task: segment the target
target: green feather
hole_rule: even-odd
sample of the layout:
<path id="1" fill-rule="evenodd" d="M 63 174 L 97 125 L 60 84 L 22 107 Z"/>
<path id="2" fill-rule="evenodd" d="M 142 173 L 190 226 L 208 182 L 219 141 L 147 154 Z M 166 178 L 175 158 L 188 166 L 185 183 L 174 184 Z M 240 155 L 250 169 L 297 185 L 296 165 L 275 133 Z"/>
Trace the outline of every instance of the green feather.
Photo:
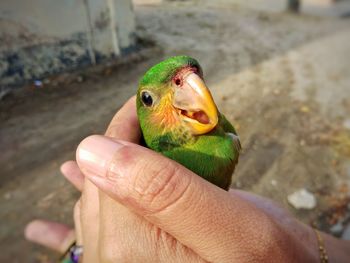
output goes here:
<path id="1" fill-rule="evenodd" d="M 238 160 L 240 145 L 236 131 L 230 122 L 221 114 L 219 116 L 219 121 L 216 127 L 208 133 L 196 136 L 184 127 L 180 125 L 174 129 L 160 123 L 156 125 L 149 120 L 156 114 L 160 114 L 161 108 L 153 107 L 145 107 L 141 100 L 141 91 L 147 90 L 152 93 L 154 99 L 159 101 L 170 92 L 170 83 L 173 76 L 182 68 L 188 66 L 192 66 L 197 68 L 200 75 L 202 75 L 202 71 L 198 62 L 193 58 L 186 56 L 172 57 L 154 66 L 146 72 L 139 84 L 139 89 L 137 95 L 137 111 L 143 136 L 146 146 L 178 162 L 205 179 L 224 189 L 228 189 L 230 185 L 233 171 Z"/>
<path id="2" fill-rule="evenodd" d="M 160 151 L 166 156 L 180 163 L 187 168 L 191 170 L 205 179 L 224 189 L 228 189 L 231 183 L 231 177 L 238 159 L 239 150 L 236 150 L 231 137 L 226 133 L 222 127 L 218 126 L 214 130 L 207 134 L 198 136 L 198 138 L 195 143 L 191 143 L 178 147 L 173 148 L 169 150 Z"/>
<path id="3" fill-rule="evenodd" d="M 176 56 L 163 61 L 149 69 L 140 81 L 139 85 L 143 87 L 146 86 L 160 87 L 171 79 L 171 77 L 175 74 L 178 69 L 184 66 L 194 66 L 198 68 L 201 73 L 201 68 L 198 62 L 194 59 L 190 57 L 186 56 Z"/>

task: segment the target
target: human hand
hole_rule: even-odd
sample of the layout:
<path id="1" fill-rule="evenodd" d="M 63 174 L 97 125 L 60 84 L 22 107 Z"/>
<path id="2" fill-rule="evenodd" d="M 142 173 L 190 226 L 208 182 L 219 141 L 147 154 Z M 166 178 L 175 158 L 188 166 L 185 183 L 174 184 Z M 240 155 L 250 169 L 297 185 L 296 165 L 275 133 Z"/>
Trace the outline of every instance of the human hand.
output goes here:
<path id="1" fill-rule="evenodd" d="M 80 216 L 75 216 L 79 242 L 84 245 L 84 262 L 201 262 L 205 261 L 222 262 L 244 262 L 248 261 L 269 262 L 318 262 L 318 251 L 316 238 L 312 229 L 300 223 L 285 211 L 269 200 L 246 192 L 234 190 L 227 192 L 207 182 L 178 164 L 154 152 L 129 142 L 112 140 L 102 136 L 92 136 L 83 141 L 78 150 L 78 162 L 85 175 L 111 197 L 99 192 L 85 179 L 84 185 L 80 184 L 84 193 L 81 204 L 75 209 Z M 111 136 L 137 143 L 139 136 L 138 126 L 128 125 L 127 117 L 135 121 L 136 113 L 132 110 L 118 115 Z M 324 235 L 327 244 L 331 247 L 340 247 L 331 237 Z M 75 165 L 75 172 L 80 173 L 76 178 L 84 177 Z M 328 252 L 341 255 L 338 248 Z M 91 163 L 96 157 L 100 160 L 96 163 Z"/>
<path id="2" fill-rule="evenodd" d="M 131 210 L 136 216 L 128 213 L 128 221 L 124 220 L 121 214 L 113 219 L 115 225 L 120 225 L 107 234 L 113 236 L 111 240 L 102 235 L 103 252 L 102 259 L 106 261 L 139 262 L 190 262 L 194 261 L 225 262 L 253 262 L 257 261 L 276 262 L 317 262 L 318 256 L 317 243 L 313 231 L 295 220 L 283 210 L 260 198 L 240 191 L 227 192 L 209 183 L 177 163 L 141 146 L 125 141 L 115 140 L 101 136 L 90 136 L 81 143 L 77 151 L 77 159 L 79 167 L 92 182 L 116 201 Z"/>
<path id="3" fill-rule="evenodd" d="M 122 206 L 122 212 L 115 210 L 115 216 L 110 213 L 109 227 L 104 227 L 110 234 L 101 235 L 102 245 L 106 250 L 102 259 L 127 261 L 167 261 L 203 261 L 224 262 L 241 261 L 262 260 L 285 262 L 318 258 L 317 243 L 313 231 L 295 220 L 283 210 L 263 199 L 244 192 L 236 191 L 228 193 L 210 184 L 178 164 L 145 148 L 130 143 L 139 141 L 126 138 L 129 142 L 110 140 L 106 138 L 94 136 L 83 141 L 77 152 L 77 159 L 80 167 L 86 176 L 118 202 L 120 202 L 139 216 L 135 216 Z M 114 205 L 110 201 L 105 207 L 108 212 Z"/>

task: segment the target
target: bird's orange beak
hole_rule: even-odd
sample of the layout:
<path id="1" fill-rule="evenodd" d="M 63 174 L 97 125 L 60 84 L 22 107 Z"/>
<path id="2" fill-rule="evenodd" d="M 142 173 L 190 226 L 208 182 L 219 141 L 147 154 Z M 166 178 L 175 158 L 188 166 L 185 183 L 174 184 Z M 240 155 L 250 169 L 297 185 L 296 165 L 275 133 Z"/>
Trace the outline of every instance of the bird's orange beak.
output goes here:
<path id="1" fill-rule="evenodd" d="M 211 94 L 201 77 L 200 77 L 195 73 L 191 72 L 183 77 L 183 84 L 179 87 L 175 87 L 173 105 L 176 109 L 180 117 L 190 128 L 194 135 L 198 135 L 207 133 L 211 131 L 217 125 L 218 121 L 218 111 Z"/>

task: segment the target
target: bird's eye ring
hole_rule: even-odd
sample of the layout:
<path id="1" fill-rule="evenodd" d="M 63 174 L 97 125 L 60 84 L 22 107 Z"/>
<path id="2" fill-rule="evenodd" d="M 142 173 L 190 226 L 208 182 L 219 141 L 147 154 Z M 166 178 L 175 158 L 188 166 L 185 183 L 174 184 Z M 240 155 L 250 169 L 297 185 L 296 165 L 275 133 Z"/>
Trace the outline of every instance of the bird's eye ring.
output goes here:
<path id="1" fill-rule="evenodd" d="M 153 104 L 153 99 L 149 92 L 145 91 L 144 90 L 141 94 L 141 99 L 144 105 L 148 107 L 152 106 Z"/>
<path id="2" fill-rule="evenodd" d="M 180 86 L 182 83 L 181 79 L 177 77 L 177 78 L 174 79 L 174 81 L 175 85 Z"/>

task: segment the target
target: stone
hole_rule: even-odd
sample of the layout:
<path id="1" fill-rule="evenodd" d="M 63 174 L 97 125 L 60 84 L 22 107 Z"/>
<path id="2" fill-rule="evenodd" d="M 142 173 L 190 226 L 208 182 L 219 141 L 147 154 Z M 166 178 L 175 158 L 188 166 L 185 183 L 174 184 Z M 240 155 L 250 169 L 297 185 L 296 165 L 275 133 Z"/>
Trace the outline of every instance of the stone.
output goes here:
<path id="1" fill-rule="evenodd" d="M 338 222 L 330 228 L 330 232 L 334 235 L 337 235 L 341 234 L 344 228 L 344 226 L 342 222 L 343 221 L 340 221 Z"/>
<path id="2" fill-rule="evenodd" d="M 4 194 L 4 199 L 6 200 L 10 200 L 12 196 L 10 192 L 8 192 Z"/>
<path id="3" fill-rule="evenodd" d="M 37 87 L 42 87 L 43 86 L 43 82 L 40 80 L 34 80 L 34 85 Z"/>
<path id="4" fill-rule="evenodd" d="M 314 195 L 310 192 L 304 188 L 302 188 L 291 194 L 287 197 L 288 202 L 295 208 L 298 209 L 306 209 L 310 210 L 316 207 L 316 199 Z"/>
<path id="5" fill-rule="evenodd" d="M 346 226 L 341 238 L 345 240 L 350 240 L 350 224 L 349 224 Z"/>
<path id="6" fill-rule="evenodd" d="M 346 119 L 345 121 L 344 119 L 343 125 L 346 129 L 350 130 L 350 119 Z"/>

